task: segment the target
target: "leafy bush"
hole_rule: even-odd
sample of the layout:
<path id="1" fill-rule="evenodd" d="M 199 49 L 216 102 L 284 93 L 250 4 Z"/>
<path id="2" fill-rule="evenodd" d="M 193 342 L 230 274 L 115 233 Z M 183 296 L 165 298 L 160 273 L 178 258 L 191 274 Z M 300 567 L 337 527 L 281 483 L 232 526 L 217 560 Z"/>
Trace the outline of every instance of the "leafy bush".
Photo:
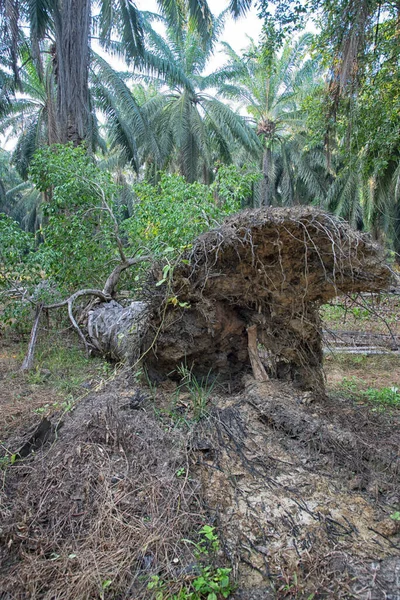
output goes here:
<path id="1" fill-rule="evenodd" d="M 27 316 L 31 311 L 31 305 L 27 301 L 20 303 L 21 296 L 31 294 L 35 288 L 40 282 L 43 274 L 40 267 L 40 263 L 35 252 L 35 239 L 34 235 L 26 232 L 21 229 L 18 223 L 4 213 L 0 213 L 0 295 L 1 299 L 0 324 L 8 326 L 15 324 L 16 328 L 21 330 L 21 326 L 27 321 Z"/>
<path id="2" fill-rule="evenodd" d="M 125 221 L 124 226 L 128 239 L 133 246 L 145 246 L 157 255 L 163 254 L 167 249 L 182 250 L 199 234 L 216 226 L 227 216 L 238 211 L 251 192 L 252 182 L 260 177 L 255 173 L 243 171 L 233 166 L 220 168 L 216 180 L 211 187 L 196 182 L 191 184 L 187 183 L 184 177 L 173 174 L 162 174 L 158 185 L 154 186 L 144 182 L 134 186 L 137 202 L 134 208 L 134 215 Z"/>
<path id="3" fill-rule="evenodd" d="M 199 183 L 188 184 L 183 176 L 163 174 L 158 185 L 153 186 L 145 182 L 137 184 L 134 188 L 137 198 L 133 216 L 125 221 L 124 228 L 130 242 L 133 246 L 145 246 L 157 255 L 163 254 L 169 248 L 176 250 L 180 250 L 190 243 L 195 236 L 212 227 L 231 210 L 218 206 L 214 199 L 210 188 Z"/>
<path id="4" fill-rule="evenodd" d="M 53 278 L 64 288 L 69 289 L 102 285 L 110 271 L 110 261 L 117 257 L 117 248 L 114 237 L 114 225 L 110 216 L 104 209 L 103 200 L 114 209 L 114 197 L 118 189 L 112 180 L 110 174 L 100 170 L 83 146 L 75 147 L 68 144 L 51 146 L 42 149 L 35 155 L 31 169 L 31 176 L 37 188 L 46 194 L 47 200 L 44 211 L 48 221 L 41 231 L 44 241 L 39 250 L 40 260 L 48 277 Z"/>

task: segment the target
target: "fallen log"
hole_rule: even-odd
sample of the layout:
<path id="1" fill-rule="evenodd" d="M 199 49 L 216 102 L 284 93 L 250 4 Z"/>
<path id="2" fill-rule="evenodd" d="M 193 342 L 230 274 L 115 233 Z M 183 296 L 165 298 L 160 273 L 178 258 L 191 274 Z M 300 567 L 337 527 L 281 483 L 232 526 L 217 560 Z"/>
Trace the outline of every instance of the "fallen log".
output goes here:
<path id="1" fill-rule="evenodd" d="M 319 313 L 320 305 L 341 294 L 357 292 L 375 292 L 388 288 L 392 282 L 392 273 L 385 263 L 383 251 L 369 236 L 353 231 L 347 224 L 324 212 L 306 206 L 288 209 L 269 208 L 244 211 L 229 218 L 219 227 L 198 237 L 179 262 L 167 269 L 168 277 L 163 276 L 163 264 L 153 268 L 143 300 L 128 307 L 108 303 L 97 306 L 90 312 L 88 327 L 91 342 L 103 355 L 135 365 L 141 361 L 152 379 L 172 374 L 182 362 L 198 376 L 204 377 L 212 372 L 223 380 L 232 379 L 251 370 L 251 362 L 258 367 L 258 378 L 276 378 L 291 381 L 300 388 L 322 392 L 324 388 L 322 365 L 322 331 Z M 254 352 L 256 338 L 266 354 L 264 375 Z"/>

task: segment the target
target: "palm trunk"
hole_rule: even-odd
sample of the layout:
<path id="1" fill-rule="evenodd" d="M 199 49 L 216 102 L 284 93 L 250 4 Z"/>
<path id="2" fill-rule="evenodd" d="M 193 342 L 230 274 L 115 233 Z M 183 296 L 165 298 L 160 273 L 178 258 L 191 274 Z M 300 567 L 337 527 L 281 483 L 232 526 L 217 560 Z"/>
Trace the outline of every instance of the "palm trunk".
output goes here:
<path id="1" fill-rule="evenodd" d="M 271 150 L 268 147 L 264 149 L 262 161 L 262 166 L 263 178 L 261 184 L 261 206 L 270 206 L 272 202 L 272 196 L 271 183 L 269 174 L 272 156 Z"/>
<path id="2" fill-rule="evenodd" d="M 90 11 L 90 0 L 59 0 L 58 4 L 54 10 L 55 24 L 57 70 L 57 114 L 59 126 L 59 139 L 62 144 L 71 141 L 76 145 L 80 143 L 87 137 L 88 129 L 89 102 L 88 79 L 89 55 Z"/>

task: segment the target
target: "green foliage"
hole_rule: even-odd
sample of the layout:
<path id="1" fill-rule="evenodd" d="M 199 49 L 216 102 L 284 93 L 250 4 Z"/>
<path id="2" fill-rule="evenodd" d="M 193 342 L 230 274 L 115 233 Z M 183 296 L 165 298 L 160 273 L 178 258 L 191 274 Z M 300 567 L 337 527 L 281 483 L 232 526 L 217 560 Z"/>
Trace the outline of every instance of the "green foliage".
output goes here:
<path id="1" fill-rule="evenodd" d="M 223 203 L 226 209 L 231 209 L 233 213 L 239 208 L 244 208 L 247 206 L 252 206 L 254 191 L 254 186 L 261 178 L 261 173 L 255 166 L 249 167 L 245 165 L 241 167 L 234 165 L 219 165 L 217 174 L 211 188 L 217 197 L 220 204 Z"/>
<path id="2" fill-rule="evenodd" d="M 24 331 L 30 322 L 31 312 L 31 305 L 25 298 L 33 294 L 37 290 L 36 296 L 40 301 L 45 295 L 45 289 L 38 287 L 44 274 L 41 268 L 39 259 L 35 249 L 35 239 L 33 235 L 22 230 L 18 223 L 3 213 L 0 213 L 0 296 L 1 300 L 0 321 L 0 326 L 14 326 L 19 331 Z"/>
<path id="3" fill-rule="evenodd" d="M 366 391 L 362 392 L 362 395 L 371 402 L 379 406 L 385 407 L 389 407 L 400 408 L 400 396 L 399 389 L 395 387 L 385 387 L 380 389 L 368 388 Z"/>
<path id="4" fill-rule="evenodd" d="M 53 279 L 60 285 L 68 289 L 102 285 L 110 271 L 110 262 L 117 257 L 117 248 L 114 237 L 114 224 L 104 206 L 104 200 L 114 209 L 114 197 L 118 190 L 109 173 L 100 170 L 88 154 L 84 146 L 74 147 L 70 144 L 50 146 L 41 150 L 36 154 L 31 167 L 31 176 L 37 188 L 46 194 L 49 199 L 43 208 L 48 221 L 41 231 L 44 240 L 39 249 L 39 256 L 47 276 Z"/>
<path id="5" fill-rule="evenodd" d="M 199 567 L 199 574 L 193 577 L 191 581 L 186 581 L 182 584 L 179 592 L 172 594 L 168 592 L 169 585 L 177 582 L 172 582 L 164 581 L 159 575 L 153 575 L 150 580 L 147 587 L 152 591 L 154 600 L 218 600 L 221 598 L 228 598 L 232 592 L 233 588 L 229 576 L 232 569 L 219 567 L 204 563 L 210 552 L 215 555 L 219 550 L 219 540 L 217 535 L 213 526 L 206 525 L 199 531 L 200 541 L 195 543 L 190 540 L 183 540 L 195 545 L 196 550 L 195 555 L 198 560 L 203 562 Z"/>
<path id="6" fill-rule="evenodd" d="M 195 377 L 191 369 L 182 364 L 176 368 L 181 380 L 176 392 L 178 398 L 180 393 L 183 390 L 188 391 L 190 398 L 190 403 L 188 410 L 191 418 L 197 421 L 204 417 L 207 413 L 209 401 L 215 385 L 215 380 L 211 380 L 209 376 L 199 379 Z"/>
<path id="7" fill-rule="evenodd" d="M 400 392 L 398 388 L 394 386 L 390 387 L 376 388 L 369 387 L 365 389 L 365 382 L 361 379 L 354 377 L 344 377 L 340 384 L 340 388 L 352 396 L 357 400 L 366 401 L 368 402 L 377 409 L 382 410 L 393 408 L 398 409 L 400 408 Z"/>
<path id="8" fill-rule="evenodd" d="M 1 241 L 0 250 L 0 287 L 6 278 L 17 279 L 22 279 L 25 266 L 26 256 L 34 250 L 35 246 L 35 239 L 32 234 L 22 231 L 18 223 L 4 213 L 0 213 L 0 237 Z"/>
<path id="9" fill-rule="evenodd" d="M 219 160 L 225 163 L 236 162 L 238 153 L 241 149 L 254 158 L 258 156 L 261 147 L 257 136 L 244 117 L 218 98 L 214 90 L 222 82 L 230 78 L 232 74 L 229 70 L 218 70 L 207 75 L 204 74 L 213 52 L 213 43 L 202 44 L 198 34 L 190 25 L 190 21 L 186 21 L 178 31 L 175 27 L 167 27 L 166 35 L 160 35 L 153 30 L 147 21 L 145 25 L 147 44 L 151 53 L 164 63 L 165 69 L 164 73 L 146 74 L 143 79 L 158 89 L 158 93 L 147 98 L 141 105 L 141 110 L 150 125 L 150 131 L 145 137 L 145 142 L 141 151 L 149 174 L 153 169 L 153 178 L 159 169 L 169 168 L 173 171 L 185 176 L 189 182 L 200 181 L 208 182 L 212 180 L 214 162 Z M 212 41 L 216 42 L 223 28 L 225 13 L 212 19 Z M 153 135 L 157 138 L 159 153 L 154 150 Z M 135 95 L 144 99 L 141 90 Z"/>
<path id="10" fill-rule="evenodd" d="M 257 45 L 253 41 L 242 56 L 238 54 L 227 44 L 224 45 L 230 60 L 226 68 L 230 75 L 229 81 L 218 81 L 220 94 L 226 98 L 239 102 L 249 115 L 249 121 L 257 132 L 260 142 L 259 158 L 263 176 L 259 196 L 259 204 L 284 204 L 288 205 L 319 201 L 325 194 L 325 173 L 323 155 L 314 148 L 310 149 L 305 130 L 306 116 L 302 106 L 303 101 L 321 82 L 321 73 L 318 63 L 310 59 L 308 53 L 312 39 L 312 35 L 306 34 L 296 41 L 285 44 L 280 53 L 275 50 L 267 61 Z"/>
<path id="11" fill-rule="evenodd" d="M 155 186 L 145 182 L 136 184 L 134 188 L 137 199 L 133 216 L 124 222 L 123 227 L 131 244 L 135 247 L 143 246 L 151 250 L 156 255 L 170 255 L 174 251 L 182 250 L 200 233 L 217 225 L 224 217 L 240 208 L 241 191 L 232 192 L 227 202 L 216 203 L 211 188 L 197 182 L 188 184 L 182 176 L 166 174 L 162 174 L 159 184 Z"/>

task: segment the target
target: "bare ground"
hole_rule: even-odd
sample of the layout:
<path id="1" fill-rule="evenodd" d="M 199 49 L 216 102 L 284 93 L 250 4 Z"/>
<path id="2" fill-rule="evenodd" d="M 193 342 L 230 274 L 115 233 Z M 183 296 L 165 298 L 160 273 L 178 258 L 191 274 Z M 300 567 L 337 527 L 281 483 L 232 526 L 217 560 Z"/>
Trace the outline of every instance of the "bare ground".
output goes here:
<path id="1" fill-rule="evenodd" d="M 238 600 L 262 600 L 270 598 L 353 598 L 365 600 L 400 600 L 400 523 L 390 517 L 400 508 L 399 453 L 400 442 L 398 409 L 377 413 L 372 406 L 355 402 L 341 392 L 307 405 L 308 398 L 285 383 L 257 383 L 247 377 L 243 391 L 235 395 L 222 394 L 216 387 L 211 391 L 206 413 L 200 420 L 194 418 L 193 398 L 188 390 L 177 391 L 172 383 L 161 385 L 157 391 L 140 387 L 130 373 L 125 372 L 99 390 L 89 392 L 71 412 L 48 408 L 55 393 L 46 381 L 36 388 L 17 373 L 16 345 L 8 344 L 0 352 L 1 392 L 3 457 L 16 453 L 28 440 L 38 441 L 33 434 L 42 417 L 31 410 L 44 405 L 53 428 L 26 459 L 4 465 L 2 473 L 0 545 L 0 599 L 5 600 L 151 599 L 148 580 L 155 573 L 168 583 L 164 599 L 178 593 L 184 583 L 195 577 L 197 560 L 188 539 L 196 542 L 199 529 L 205 522 L 217 526 L 222 548 L 214 562 L 230 567 L 237 586 L 231 597 Z M 397 382 L 400 360 L 394 356 L 379 381 L 387 385 Z M 364 361 L 363 378 L 377 376 L 382 364 Z M 344 361 L 338 366 L 346 378 L 355 364 Z M 328 383 L 336 383 L 329 370 Z"/>

